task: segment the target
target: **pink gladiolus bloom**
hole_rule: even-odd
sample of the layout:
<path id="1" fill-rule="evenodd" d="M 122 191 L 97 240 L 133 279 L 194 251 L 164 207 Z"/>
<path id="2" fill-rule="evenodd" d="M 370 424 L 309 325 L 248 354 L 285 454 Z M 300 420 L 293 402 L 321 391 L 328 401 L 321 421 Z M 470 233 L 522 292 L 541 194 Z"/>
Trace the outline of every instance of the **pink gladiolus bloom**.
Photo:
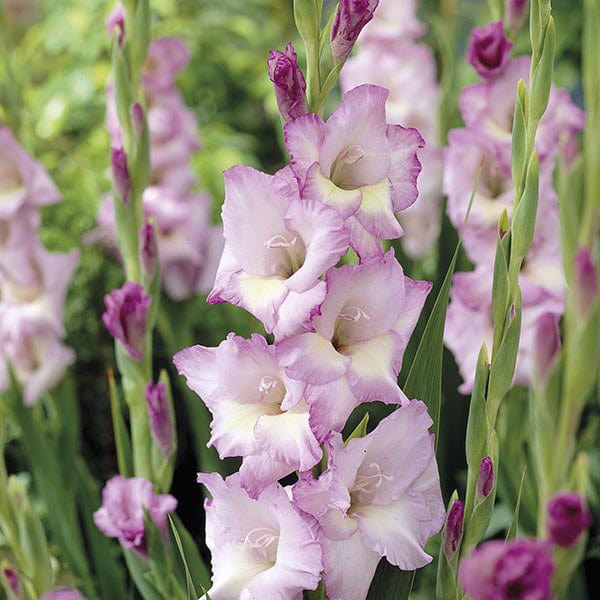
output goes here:
<path id="1" fill-rule="evenodd" d="M 102 493 L 102 505 L 94 514 L 94 521 L 97 527 L 108 537 L 118 538 L 125 549 L 135 551 L 145 559 L 149 559 L 146 537 L 144 518 L 144 507 L 165 540 L 167 535 L 167 514 L 174 511 L 177 506 L 177 500 L 171 495 L 154 495 L 151 482 L 139 477 L 127 478 L 117 475 L 107 482 Z"/>
<path id="2" fill-rule="evenodd" d="M 431 286 L 429 282 L 412 280 L 404 276 L 402 268 L 391 251 L 380 258 L 372 259 L 358 266 L 348 265 L 329 270 L 326 276 L 327 294 L 318 314 L 311 319 L 314 331 L 299 334 L 282 341 L 277 346 L 278 357 L 291 377 L 307 383 L 306 396 L 311 408 L 311 426 L 321 441 L 331 430 L 340 431 L 351 412 L 359 403 L 379 400 L 389 403 L 403 402 L 406 398 L 397 385 L 397 376 L 401 367 L 402 357 Z"/>
<path id="3" fill-rule="evenodd" d="M 550 540 L 555 544 L 562 547 L 568 547 L 573 545 L 584 531 L 590 527 L 592 523 L 591 516 L 585 505 L 585 499 L 579 494 L 572 492 L 562 492 L 552 497 L 548 503 L 547 508 L 547 524 Z"/>
<path id="4" fill-rule="evenodd" d="M 453 503 L 449 510 L 443 535 L 443 551 L 448 561 L 452 560 L 458 549 L 463 533 L 464 505 L 460 499 L 456 499 Z"/>
<path id="5" fill-rule="evenodd" d="M 113 337 L 121 342 L 128 356 L 135 360 L 142 360 L 148 310 L 152 300 L 150 296 L 146 294 L 142 286 L 132 282 L 125 282 L 122 288 L 114 290 L 109 294 L 105 295 L 104 300 L 107 309 L 102 316 L 102 321 Z"/>
<path id="6" fill-rule="evenodd" d="M 339 62 L 345 60 L 349 55 L 360 33 L 365 26 L 373 17 L 375 10 L 378 6 L 379 0 L 340 0 L 336 16 L 331 29 L 331 46 L 334 59 Z"/>
<path id="7" fill-rule="evenodd" d="M 0 391 L 5 391 L 10 384 L 4 362 L 9 362 L 18 381 L 23 387 L 23 401 L 26 406 L 31 407 L 38 401 L 42 394 L 56 385 L 63 376 L 65 371 L 75 360 L 75 354 L 72 349 L 63 345 L 54 329 L 46 323 L 32 321 L 15 307 L 0 306 Z"/>
<path id="8" fill-rule="evenodd" d="M 427 431 L 432 423 L 423 402 L 411 401 L 380 422 L 376 429 L 365 437 L 350 440 L 345 448 L 340 434 L 334 434 L 330 440 L 329 469 L 316 480 L 304 477 L 293 488 L 294 501 L 304 511 L 315 516 L 320 526 L 320 539 L 323 550 L 324 579 L 328 599 L 333 600 L 364 600 L 378 563 L 383 555 L 392 564 L 406 571 L 418 568 L 432 561 L 423 548 L 428 539 L 440 530 L 445 518 L 437 467 L 433 450 L 433 436 Z"/>
<path id="9" fill-rule="evenodd" d="M 164 37 L 153 40 L 149 46 L 145 64 L 144 65 L 142 77 L 142 85 L 145 90 L 151 93 L 161 93 L 166 91 L 174 85 L 176 75 L 187 66 L 190 57 L 189 52 L 185 44 L 180 38 L 174 37 Z"/>
<path id="10" fill-rule="evenodd" d="M 304 383 L 289 378 L 277 361 L 274 346 L 268 346 L 263 336 L 255 334 L 248 340 L 231 334 L 216 348 L 196 346 L 182 350 L 174 356 L 174 362 L 180 373 L 186 377 L 188 385 L 201 397 L 213 415 L 211 426 L 212 435 L 209 444 L 214 444 L 221 457 L 244 456 L 241 471 L 241 484 L 254 498 L 267 485 L 296 470 L 306 471 L 321 460 L 322 452 L 309 424 L 309 409 L 303 397 Z"/>
<path id="11" fill-rule="evenodd" d="M 422 36 L 426 31 L 425 25 L 419 21 L 416 15 L 418 0 L 403 0 L 399 2 L 395 0 L 380 0 L 379 4 L 370 23 L 366 25 L 360 37 L 359 44 L 374 45 L 392 44 L 402 41 L 407 42 L 412 41 Z M 403 68 L 400 63 L 398 68 Z"/>
<path id="12" fill-rule="evenodd" d="M 497 160 L 510 170 L 512 131 L 517 84 L 520 79 L 529 82 L 530 56 L 522 56 L 511 60 L 503 74 L 491 80 L 475 84 L 464 89 L 460 99 L 460 110 L 467 127 L 471 131 L 475 131 L 490 152 L 496 155 Z M 536 138 L 536 147 L 542 164 L 547 159 L 553 162 L 560 148 L 559 139 L 566 143 L 583 129 L 585 118 L 583 111 L 572 102 L 566 90 L 552 88 L 547 110 L 541 120 Z"/>
<path id="13" fill-rule="evenodd" d="M 312 199 L 300 200 L 294 185 L 282 176 L 270 176 L 245 166 L 237 166 L 225 171 L 225 201 L 222 210 L 225 246 L 216 277 L 215 286 L 208 298 L 209 303 L 228 302 L 243 307 L 262 321 L 267 331 L 281 337 L 295 333 L 308 321 L 312 311 L 322 302 L 325 295 L 325 283 L 319 279 L 324 272 L 335 264 L 348 248 L 348 235 L 342 219 L 336 211 L 322 202 Z"/>
<path id="14" fill-rule="evenodd" d="M 275 50 L 270 50 L 270 57 L 267 62 L 269 73 L 269 77 L 273 83 L 278 106 L 281 114 L 285 122 L 307 113 L 306 88 L 305 80 L 297 61 L 297 56 L 291 41 L 286 46 L 285 53 Z"/>
<path id="15" fill-rule="evenodd" d="M 61 588 L 47 593 L 42 596 L 41 600 L 86 600 L 84 596 L 78 591 L 72 588 Z"/>
<path id="16" fill-rule="evenodd" d="M 291 166 L 299 182 L 302 199 L 322 201 L 334 207 L 344 218 L 351 234 L 351 244 L 362 258 L 382 253 L 380 239 L 396 239 L 404 233 L 394 214 L 412 205 L 418 196 L 416 181 L 421 168 L 416 153 L 424 142 L 416 130 L 386 124 L 385 105 L 388 91 L 375 85 L 362 85 L 344 94 L 342 101 L 326 123 L 316 113 L 299 117 L 285 126 L 285 144 L 291 156 Z"/>
<path id="17" fill-rule="evenodd" d="M 518 539 L 508 543 L 495 540 L 487 542 L 473 551 L 469 557 L 461 561 L 459 568 L 459 581 L 470 600 L 551 600 L 550 580 L 554 567 L 549 546 L 547 543 L 536 540 Z"/>
<path id="18" fill-rule="evenodd" d="M 272 484 L 263 491 L 257 499 L 251 499 L 240 485 L 240 474 L 231 475 L 224 482 L 218 474 L 198 473 L 198 481 L 207 487 L 213 499 L 205 499 L 206 521 L 206 543 L 211 552 L 211 558 L 213 575 L 212 586 L 208 591 L 211 600 L 230 600 L 234 599 L 257 600 L 269 599 L 296 600 L 302 595 L 302 590 L 316 590 L 322 568 L 321 549 L 313 531 L 313 522 L 309 517 L 300 513 L 291 503 L 284 489 L 278 484 Z"/>
<path id="19" fill-rule="evenodd" d="M 495 77 L 501 74 L 506 68 L 510 59 L 510 51 L 512 47 L 512 43 L 505 36 L 502 20 L 488 24 L 485 28 L 477 28 L 473 29 L 469 45 L 467 51 L 467 60 L 474 68 L 480 77 L 487 79 Z"/>
<path id="20" fill-rule="evenodd" d="M 60 194 L 46 172 L 43 166 L 31 158 L 17 142 L 9 129 L 0 124 L 0 220 L 10 219 L 23 207 L 37 207 L 57 203 L 61 198 Z"/>
<path id="21" fill-rule="evenodd" d="M 378 85 L 390 89 L 386 105 L 387 120 L 416 128 L 425 139 L 425 147 L 419 150 L 418 155 L 422 168 L 417 184 L 419 194 L 416 202 L 396 215 L 404 232 L 402 247 L 410 257 L 417 259 L 423 258 L 435 243 L 439 235 L 442 162 L 441 150 L 438 146 L 440 93 L 436 73 L 435 57 L 431 49 L 425 45 L 409 42 L 399 36 L 397 45 L 384 45 L 370 40 L 360 48 L 358 55 L 348 60 L 341 73 L 342 90 L 349 90 L 363 83 Z M 371 30 L 375 25 L 384 26 L 376 17 L 366 30 Z M 389 5 L 382 2 L 376 12 Z M 392 6 L 405 6 L 403 1 Z"/>

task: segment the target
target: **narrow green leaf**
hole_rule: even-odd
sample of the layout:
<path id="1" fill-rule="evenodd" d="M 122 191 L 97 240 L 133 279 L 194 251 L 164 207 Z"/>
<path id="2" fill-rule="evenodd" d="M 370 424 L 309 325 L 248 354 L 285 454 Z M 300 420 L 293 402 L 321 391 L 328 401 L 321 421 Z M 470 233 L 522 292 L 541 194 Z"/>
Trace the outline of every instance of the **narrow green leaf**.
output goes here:
<path id="1" fill-rule="evenodd" d="M 191 582 L 193 591 L 201 589 L 205 591 L 210 588 L 211 582 L 211 578 L 209 570 L 200 556 L 197 546 L 190 534 L 175 514 L 168 515 L 171 532 L 178 549 L 187 582 Z"/>
<path id="2" fill-rule="evenodd" d="M 506 542 L 516 538 L 518 529 L 519 517 L 519 513 L 523 488 L 527 467 L 525 464 L 522 469 L 522 473 L 521 478 L 518 495 L 516 500 L 515 509 L 512 520 L 506 535 Z"/>
<path id="3" fill-rule="evenodd" d="M 364 437 L 367 433 L 367 428 L 369 420 L 369 413 L 367 412 L 359 423 L 345 441 L 346 446 L 350 440 L 356 438 Z"/>
<path id="4" fill-rule="evenodd" d="M 133 473 L 133 465 L 131 447 L 131 443 L 123 417 L 118 389 L 112 369 L 108 369 L 107 374 L 111 406 L 111 412 L 119 472 L 123 477 L 130 477 Z"/>
<path id="5" fill-rule="evenodd" d="M 416 573 L 415 571 L 402 571 L 398 568 L 388 563 L 384 557 L 379 563 L 368 593 L 367 600 L 403 600 L 408 598 L 413 586 Z"/>

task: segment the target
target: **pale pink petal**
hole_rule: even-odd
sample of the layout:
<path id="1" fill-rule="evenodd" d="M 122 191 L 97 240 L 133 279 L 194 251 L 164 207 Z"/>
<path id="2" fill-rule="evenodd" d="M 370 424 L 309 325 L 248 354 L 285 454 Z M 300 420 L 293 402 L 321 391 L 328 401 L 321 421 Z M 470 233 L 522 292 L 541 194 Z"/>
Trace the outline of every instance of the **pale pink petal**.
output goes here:
<path id="1" fill-rule="evenodd" d="M 303 183 L 308 170 L 313 164 L 318 162 L 320 149 L 324 139 L 326 126 L 321 117 L 316 114 L 308 114 L 299 117 L 286 124 L 284 130 L 285 145 L 291 157 L 291 165 L 297 178 Z"/>
<path id="2" fill-rule="evenodd" d="M 402 127 L 398 125 L 389 125 L 387 129 L 387 136 L 391 154 L 391 166 L 388 176 L 391 186 L 392 205 L 394 212 L 403 210 L 414 203 L 418 196 L 417 185 L 417 179 L 421 171 L 421 164 L 417 156 L 417 150 L 424 147 L 425 143 L 420 133 L 415 129 Z"/>

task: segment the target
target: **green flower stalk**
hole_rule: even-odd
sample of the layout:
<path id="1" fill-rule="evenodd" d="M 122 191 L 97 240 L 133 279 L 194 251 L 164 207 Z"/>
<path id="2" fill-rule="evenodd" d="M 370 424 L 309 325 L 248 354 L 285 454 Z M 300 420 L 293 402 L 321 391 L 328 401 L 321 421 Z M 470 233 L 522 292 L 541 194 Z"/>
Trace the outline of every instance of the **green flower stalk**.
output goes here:
<path id="1" fill-rule="evenodd" d="M 480 355 L 468 423 L 467 443 L 468 477 L 465 512 L 464 541 L 461 551 L 463 556 L 482 539 L 490 520 L 495 499 L 495 482 L 491 493 L 483 499 L 476 500 L 476 484 L 482 459 L 487 455 L 491 457 L 494 468 L 498 467 L 499 447 L 495 429 L 498 412 L 503 399 L 510 389 L 515 369 L 521 326 L 521 294 L 518 282 L 519 272 L 534 237 L 539 185 L 539 163 L 535 145 L 535 140 L 538 124 L 547 107 L 552 81 L 555 41 L 555 31 L 549 0 L 532 0 L 531 5 L 530 33 L 532 48 L 532 56 L 529 89 L 522 80 L 518 85 L 513 124 L 511 164 L 515 190 L 512 225 L 504 212 L 500 220 L 493 279 L 493 313 L 494 337 L 490 363 L 488 367 L 485 350 Z"/>

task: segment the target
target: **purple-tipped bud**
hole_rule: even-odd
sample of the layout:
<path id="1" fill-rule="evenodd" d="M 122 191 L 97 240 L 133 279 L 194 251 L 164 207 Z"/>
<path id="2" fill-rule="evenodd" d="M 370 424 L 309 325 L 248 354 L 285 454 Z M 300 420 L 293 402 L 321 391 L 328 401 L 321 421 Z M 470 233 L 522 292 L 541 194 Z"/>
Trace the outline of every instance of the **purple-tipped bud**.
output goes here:
<path id="1" fill-rule="evenodd" d="M 533 345 L 533 363 L 535 380 L 538 385 L 544 386 L 547 382 L 551 370 L 555 362 L 558 353 L 561 347 L 561 341 L 559 325 L 559 315 L 547 312 L 541 315 L 538 319 L 535 325 Z"/>
<path id="2" fill-rule="evenodd" d="M 131 184 L 127 162 L 127 156 L 125 152 L 122 148 L 113 148 L 111 150 L 111 160 L 112 174 L 115 190 L 123 202 L 124 203 L 128 202 L 131 189 Z"/>
<path id="3" fill-rule="evenodd" d="M 482 458 L 476 485 L 476 493 L 477 501 L 479 502 L 488 497 L 492 490 L 494 485 L 494 468 L 492 459 L 488 456 Z"/>
<path id="4" fill-rule="evenodd" d="M 507 26 L 511 31 L 518 31 L 523 24 L 525 18 L 528 0 L 506 0 L 505 14 Z"/>
<path id="5" fill-rule="evenodd" d="M 501 21 L 491 23 L 483 28 L 477 28 L 473 29 L 466 56 L 469 63 L 473 66 L 480 77 L 487 79 L 493 78 L 504 72 L 510 59 L 510 50 L 513 44 L 505 37 L 503 25 Z"/>
<path id="6" fill-rule="evenodd" d="M 151 278 L 155 273 L 158 257 L 158 249 L 156 239 L 155 228 L 151 223 L 145 222 L 142 226 L 139 233 L 140 245 L 140 253 L 141 263 L 144 274 L 147 278 Z"/>
<path id="7" fill-rule="evenodd" d="M 23 597 L 20 581 L 19 577 L 17 573 L 13 568 L 9 567 L 3 567 L 2 572 L 6 586 L 10 591 L 13 596 L 19 599 Z"/>
<path id="8" fill-rule="evenodd" d="M 125 33 L 125 12 L 123 6 L 119 4 L 112 10 L 106 18 L 105 23 L 109 36 L 112 36 L 114 31 L 117 30 L 119 35 L 118 40 L 119 46 L 122 47 Z"/>
<path id="9" fill-rule="evenodd" d="M 443 551 L 449 563 L 456 553 L 459 546 L 463 530 L 464 508 L 463 504 L 458 498 L 452 505 L 448 513 L 446 523 L 443 534 Z"/>
<path id="10" fill-rule="evenodd" d="M 267 62 L 269 77 L 273 84 L 279 110 L 285 122 L 289 121 L 308 112 L 306 97 L 305 93 L 306 89 L 305 79 L 297 61 L 297 56 L 291 41 L 286 46 L 285 53 L 275 50 L 270 50 L 270 57 Z"/>
<path id="11" fill-rule="evenodd" d="M 146 385 L 145 392 L 145 397 L 147 404 L 152 435 L 156 441 L 164 457 L 167 458 L 173 453 L 173 422 L 166 390 L 166 386 L 163 382 L 155 384 L 151 382 Z"/>
<path id="12" fill-rule="evenodd" d="M 576 306 L 579 316 L 586 320 L 590 317 L 598 300 L 599 296 L 598 271 L 594 264 L 591 252 L 586 248 L 581 248 L 577 253 L 575 257 L 574 272 L 574 293 Z"/>
<path id="13" fill-rule="evenodd" d="M 344 61 L 349 55 L 360 33 L 367 23 L 373 18 L 374 12 L 379 3 L 379 0 L 340 0 L 337 13 L 331 31 L 331 42 L 332 52 L 336 62 Z"/>
<path id="14" fill-rule="evenodd" d="M 591 518 L 590 514 L 585 506 L 583 498 L 579 494 L 571 492 L 563 492 L 557 494 L 550 499 L 547 506 L 547 524 L 549 536 L 552 542 L 557 545 L 563 547 L 568 547 L 574 544 L 581 534 L 591 526 Z"/>
<path id="15" fill-rule="evenodd" d="M 104 300 L 107 310 L 102 316 L 102 321 L 112 335 L 122 343 L 127 354 L 134 360 L 141 360 L 143 355 L 144 339 L 148 313 L 151 302 L 151 297 L 145 293 L 144 288 L 136 283 L 126 282 L 122 288 L 114 290 L 109 294 L 105 295 Z"/>
<path id="16" fill-rule="evenodd" d="M 141 137 L 144 127 L 144 110 L 139 102 L 136 102 L 131 105 L 130 110 L 130 116 L 134 132 L 137 138 Z"/>

